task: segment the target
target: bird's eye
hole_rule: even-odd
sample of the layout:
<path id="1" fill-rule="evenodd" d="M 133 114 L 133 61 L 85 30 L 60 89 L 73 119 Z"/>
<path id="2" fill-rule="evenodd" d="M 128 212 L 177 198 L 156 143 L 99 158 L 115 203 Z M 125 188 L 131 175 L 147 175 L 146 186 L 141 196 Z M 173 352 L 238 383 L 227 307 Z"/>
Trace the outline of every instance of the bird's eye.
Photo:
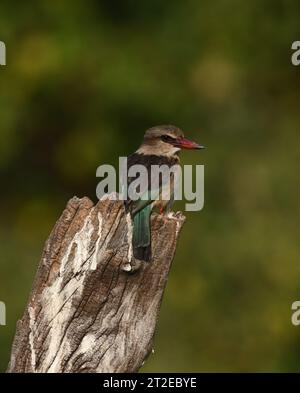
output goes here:
<path id="1" fill-rule="evenodd" d="M 161 138 L 162 141 L 166 143 L 170 143 L 174 142 L 175 139 L 173 138 L 168 135 L 162 135 Z"/>

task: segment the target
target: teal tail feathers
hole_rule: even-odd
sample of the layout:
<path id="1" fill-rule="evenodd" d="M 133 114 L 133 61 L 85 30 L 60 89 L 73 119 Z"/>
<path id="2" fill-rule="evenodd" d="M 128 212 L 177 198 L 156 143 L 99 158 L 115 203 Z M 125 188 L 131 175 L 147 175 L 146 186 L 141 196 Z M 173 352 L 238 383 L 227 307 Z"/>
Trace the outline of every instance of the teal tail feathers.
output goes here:
<path id="1" fill-rule="evenodd" d="M 149 261 L 151 257 L 151 236 L 150 221 L 151 209 L 152 209 L 151 205 L 147 205 L 141 210 L 133 217 L 133 249 L 134 257 L 140 260 Z"/>

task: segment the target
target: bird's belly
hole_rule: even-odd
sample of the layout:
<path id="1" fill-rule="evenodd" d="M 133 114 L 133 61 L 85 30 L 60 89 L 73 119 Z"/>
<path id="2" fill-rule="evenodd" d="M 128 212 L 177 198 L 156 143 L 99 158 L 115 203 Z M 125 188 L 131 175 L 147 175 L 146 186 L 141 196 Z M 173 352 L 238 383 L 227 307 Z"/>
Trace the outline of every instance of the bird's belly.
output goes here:
<path id="1" fill-rule="evenodd" d="M 170 200 L 155 200 L 153 203 L 153 207 L 160 209 L 164 209 L 166 207 L 170 204 Z"/>
<path id="2" fill-rule="evenodd" d="M 161 211 L 165 211 L 170 209 L 172 204 L 173 204 L 173 199 L 174 191 L 172 187 L 166 186 L 168 187 L 163 187 L 161 191 L 158 199 L 153 202 L 153 207 L 158 209 Z"/>

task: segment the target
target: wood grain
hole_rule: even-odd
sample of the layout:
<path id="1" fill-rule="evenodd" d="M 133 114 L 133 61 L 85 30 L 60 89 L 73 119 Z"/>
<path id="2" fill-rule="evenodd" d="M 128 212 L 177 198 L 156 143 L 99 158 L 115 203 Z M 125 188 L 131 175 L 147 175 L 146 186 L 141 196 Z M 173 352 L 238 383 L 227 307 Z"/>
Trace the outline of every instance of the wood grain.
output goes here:
<path id="1" fill-rule="evenodd" d="M 74 197 L 68 203 L 45 245 L 27 307 L 22 318 L 17 325 L 8 372 L 137 372 L 153 348 L 153 338 L 164 290 L 175 251 L 179 233 L 185 220 L 181 213 L 164 216 L 153 214 L 151 223 L 152 235 L 152 260 L 148 263 L 133 259 L 131 243 L 132 230 L 130 217 L 126 215 L 122 201 L 100 200 L 95 206 L 87 197 L 81 199 Z"/>

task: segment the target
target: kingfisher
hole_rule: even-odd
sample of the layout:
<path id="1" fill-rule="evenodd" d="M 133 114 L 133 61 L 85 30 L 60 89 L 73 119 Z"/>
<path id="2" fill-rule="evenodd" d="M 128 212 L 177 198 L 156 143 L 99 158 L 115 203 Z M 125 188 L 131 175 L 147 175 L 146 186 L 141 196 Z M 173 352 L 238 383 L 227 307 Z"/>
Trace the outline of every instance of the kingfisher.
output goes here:
<path id="1" fill-rule="evenodd" d="M 133 227 L 132 245 L 133 249 L 133 254 L 135 258 L 147 262 L 151 260 L 151 232 L 150 217 L 153 210 L 158 210 L 160 214 L 167 214 L 170 210 L 174 201 L 174 172 L 170 170 L 170 177 L 168 183 L 160 177 L 155 182 L 151 173 L 151 169 L 155 166 L 166 166 L 170 169 L 180 165 L 179 153 L 181 149 L 203 149 L 204 146 L 185 138 L 182 130 L 176 126 L 170 125 L 160 125 L 148 129 L 145 133 L 143 141 L 138 150 L 127 158 L 127 172 L 133 165 L 141 165 L 147 170 L 147 181 L 144 188 L 140 185 L 139 194 L 141 197 L 137 199 L 128 197 L 125 201 L 125 209 L 131 216 Z M 128 187 L 137 177 L 128 177 Z M 164 192 L 164 188 L 169 188 L 169 192 Z"/>

